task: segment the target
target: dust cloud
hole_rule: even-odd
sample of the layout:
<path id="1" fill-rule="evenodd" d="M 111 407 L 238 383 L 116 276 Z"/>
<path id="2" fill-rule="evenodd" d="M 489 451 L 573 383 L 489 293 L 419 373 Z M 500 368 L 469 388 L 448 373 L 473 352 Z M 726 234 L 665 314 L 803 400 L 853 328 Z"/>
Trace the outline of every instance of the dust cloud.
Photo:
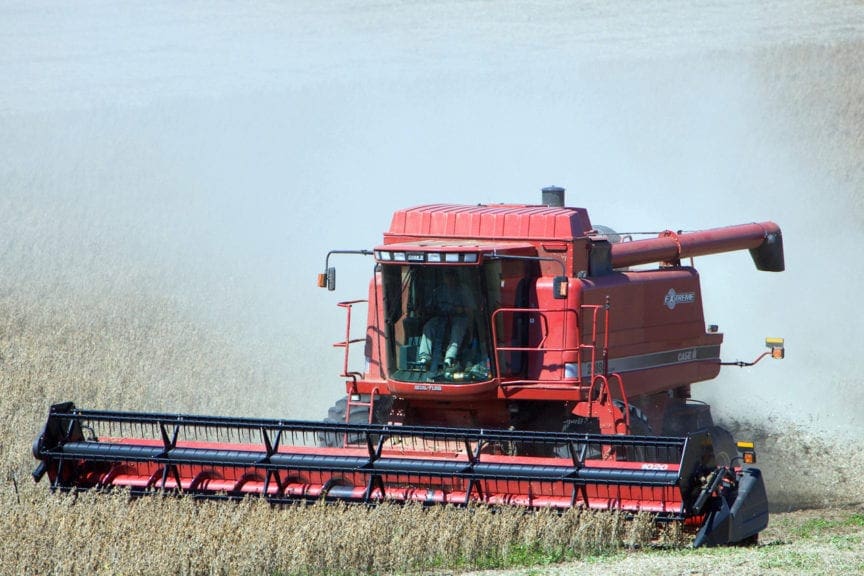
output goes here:
<path id="1" fill-rule="evenodd" d="M 758 273 L 745 253 L 700 258 L 707 320 L 726 333 L 725 358 L 748 360 L 759 354 L 765 335 L 786 337 L 787 359 L 728 371 L 714 382 L 696 385 L 693 394 L 714 404 L 717 418 L 765 442 L 772 477 L 790 479 L 789 462 L 812 468 L 800 434 L 830 453 L 839 446 L 860 456 L 864 421 L 857 297 L 864 283 L 858 250 L 864 240 L 864 63 L 864 9 L 856 2 L 731 2 L 699 8 L 605 3 L 497 4 L 494 12 L 472 2 L 412 3 L 355 6 L 334 1 L 248 6 L 225 3 L 179 7 L 165 1 L 134 7 L 85 2 L 68 7 L 39 2 L 0 8 L 0 219 L 0 296 L 7 305 L 58 312 L 79 306 L 128 321 L 114 303 L 133 296 L 178 314 L 237 351 L 229 361 L 257 367 L 259 377 L 245 389 L 204 382 L 196 404 L 177 408 L 209 410 L 208 396 L 236 396 L 235 410 L 317 420 L 342 393 L 340 354 L 330 346 L 343 334 L 344 319 L 335 302 L 364 297 L 372 263 L 358 257 L 337 259 L 338 287 L 335 295 L 314 287 L 327 250 L 374 247 L 396 208 L 429 202 L 536 202 L 542 185 L 567 186 L 569 204 L 587 207 L 593 221 L 624 231 L 700 228 L 771 219 L 783 227 L 788 270 L 781 274 Z M 815 501 L 830 493 L 860 494 L 852 469 L 842 471 L 847 484 L 818 486 Z M 45 404 L 67 398 L 36 398 Z"/>

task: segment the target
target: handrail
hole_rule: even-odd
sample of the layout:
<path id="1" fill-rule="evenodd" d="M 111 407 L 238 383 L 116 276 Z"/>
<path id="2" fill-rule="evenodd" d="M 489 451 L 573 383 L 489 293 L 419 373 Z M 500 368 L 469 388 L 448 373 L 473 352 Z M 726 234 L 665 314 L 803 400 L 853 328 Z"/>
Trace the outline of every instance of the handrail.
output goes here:
<path id="1" fill-rule="evenodd" d="M 366 337 L 351 339 L 351 318 L 353 305 L 368 302 L 364 299 L 359 300 L 346 301 L 337 303 L 338 306 L 346 309 L 347 313 L 345 340 L 334 343 L 332 347 L 344 348 L 343 370 L 339 377 L 349 377 L 356 378 L 357 374 L 348 371 L 349 348 L 352 343 L 365 342 Z"/>
<path id="2" fill-rule="evenodd" d="M 563 345 L 566 332 L 562 330 L 562 345 L 552 346 L 546 344 L 550 333 L 549 327 L 550 319 L 553 314 L 562 315 L 562 325 L 566 326 L 566 318 L 570 315 L 575 315 L 577 326 L 579 325 L 579 315 L 576 309 L 570 308 L 553 309 L 541 308 L 501 307 L 492 312 L 491 322 L 494 352 L 494 358 L 497 374 L 502 375 L 501 364 L 502 352 L 524 352 L 528 354 L 534 354 L 559 353 L 561 358 L 558 371 L 558 381 L 568 380 L 565 367 L 564 357 L 567 352 L 573 353 L 577 358 L 577 363 L 581 352 L 578 346 L 568 347 Z M 514 314 L 537 315 L 541 322 L 540 328 L 541 332 L 539 340 L 535 346 L 512 346 L 500 344 L 497 319 L 507 314 Z M 545 381 L 535 380 L 525 380 L 520 383 L 542 383 Z M 508 382 L 501 385 L 514 385 L 518 382 Z"/>
<path id="3" fill-rule="evenodd" d="M 530 354 L 560 353 L 561 359 L 558 370 L 558 381 L 575 385 L 584 384 L 582 365 L 587 362 L 589 369 L 586 381 L 593 382 L 597 370 L 597 352 L 600 347 L 603 355 L 602 373 L 606 372 L 606 351 L 608 347 L 608 305 L 580 305 L 578 312 L 575 308 L 548 309 L 548 308 L 501 307 L 492 312 L 491 321 L 496 373 L 501 375 L 501 352 L 524 352 Z M 506 314 L 535 314 L 541 319 L 539 343 L 532 346 L 518 346 L 500 345 L 497 318 Z M 551 314 L 563 314 L 561 335 L 562 346 L 546 346 L 550 331 L 549 326 Z M 569 336 L 567 319 L 571 314 L 576 316 L 575 344 L 567 346 L 563 344 Z M 522 379 L 508 382 L 502 382 L 502 386 L 515 386 L 529 384 L 541 385 L 550 383 L 548 379 Z M 567 375 L 567 363 L 563 359 L 568 352 L 573 354 L 576 359 L 575 377 Z M 589 318 L 591 331 L 586 343 L 582 341 L 586 318 Z M 602 344 L 598 343 L 600 328 L 599 316 L 603 311 Z"/>

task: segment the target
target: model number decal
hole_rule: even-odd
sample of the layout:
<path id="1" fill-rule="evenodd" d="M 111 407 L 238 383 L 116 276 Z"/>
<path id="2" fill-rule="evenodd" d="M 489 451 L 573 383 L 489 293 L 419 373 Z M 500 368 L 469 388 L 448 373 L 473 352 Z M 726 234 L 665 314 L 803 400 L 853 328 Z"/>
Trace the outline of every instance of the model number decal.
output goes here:
<path id="1" fill-rule="evenodd" d="M 418 384 L 413 388 L 417 391 L 441 391 L 442 387 L 440 385 Z"/>
<path id="2" fill-rule="evenodd" d="M 669 469 L 669 464 L 651 463 L 646 463 L 641 466 L 641 470 L 646 470 L 665 471 Z"/>
<path id="3" fill-rule="evenodd" d="M 690 349 L 679 352 L 677 358 L 679 362 L 687 362 L 691 361 L 696 360 L 697 356 L 697 351 L 694 349 Z"/>
<path id="4" fill-rule="evenodd" d="M 671 310 L 675 308 L 679 304 L 686 304 L 695 302 L 695 292 L 688 292 L 678 293 L 672 288 L 665 294 L 664 301 L 665 306 Z"/>

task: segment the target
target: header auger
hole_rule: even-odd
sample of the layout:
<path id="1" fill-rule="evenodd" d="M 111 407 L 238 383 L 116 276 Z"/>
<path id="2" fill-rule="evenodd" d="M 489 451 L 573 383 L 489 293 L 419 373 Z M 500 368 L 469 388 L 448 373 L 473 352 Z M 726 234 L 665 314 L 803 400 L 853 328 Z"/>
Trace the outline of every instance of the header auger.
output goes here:
<path id="1" fill-rule="evenodd" d="M 680 521 L 697 531 L 695 546 L 753 541 L 768 522 L 768 503 L 752 445 L 739 450 L 728 431 L 714 425 L 708 405 L 690 400 L 690 385 L 719 374 L 721 334 L 704 323 L 698 272 L 681 261 L 705 254 L 748 249 L 760 270 L 783 270 L 781 230 L 771 221 L 697 232 L 664 232 L 654 239 L 625 241 L 607 228 L 592 226 L 584 209 L 564 207 L 562 188 L 544 188 L 544 205 L 432 205 L 397 211 L 382 244 L 371 250 L 332 251 L 318 284 L 335 289 L 335 272 L 328 261 L 333 253 L 371 256 L 377 261 L 366 300 L 339 303 L 349 314 L 343 342 L 346 396 L 336 403 L 323 423 L 182 415 L 103 412 L 77 409 L 70 403 L 53 405 L 43 432 L 34 443 L 37 482 L 46 473 L 54 490 L 126 487 L 137 495 L 166 489 L 205 498 L 237 498 L 256 493 L 275 502 L 320 499 L 361 502 L 383 501 L 596 509 L 654 513 L 659 520 Z M 352 309 L 367 307 L 366 337 L 352 337 Z M 364 371 L 351 371 L 350 358 L 356 344 L 363 344 Z M 771 357 L 783 357 L 782 339 L 768 339 Z"/>

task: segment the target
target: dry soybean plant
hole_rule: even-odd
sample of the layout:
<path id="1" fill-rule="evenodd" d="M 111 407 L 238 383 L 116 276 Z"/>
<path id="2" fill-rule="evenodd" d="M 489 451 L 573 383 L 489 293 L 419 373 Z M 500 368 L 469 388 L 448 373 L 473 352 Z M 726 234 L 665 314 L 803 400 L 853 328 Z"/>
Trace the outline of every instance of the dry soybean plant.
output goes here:
<path id="1" fill-rule="evenodd" d="M 278 574 L 363 574 L 414 573 L 428 570 L 507 566 L 527 561 L 558 560 L 606 553 L 643 543 L 654 537 L 653 522 L 646 514 L 627 522 L 622 514 L 573 510 L 563 514 L 507 509 L 401 506 L 385 504 L 375 506 L 314 504 L 274 507 L 255 497 L 238 502 L 195 501 L 190 498 L 155 496 L 131 500 L 125 492 L 53 495 L 28 484 L 15 496 L 9 489 L 3 492 L 1 529 L 4 534 L 15 534 L 15 545 L 0 547 L 0 572 L 24 574 Z"/>
<path id="2" fill-rule="evenodd" d="M 413 573 L 437 569 L 466 569 L 562 560 L 635 546 L 654 538 L 654 523 L 645 515 L 628 522 L 622 514 L 573 510 L 562 514 L 546 511 L 530 512 L 520 509 L 459 508 L 382 505 L 376 507 L 314 504 L 274 507 L 257 498 L 231 503 L 161 496 L 133 499 L 124 491 L 109 493 L 52 494 L 44 483 L 35 486 L 28 473 L 35 464 L 29 449 L 51 402 L 71 399 L 83 406 L 138 410 L 230 411 L 218 402 L 232 403 L 229 410 L 257 413 L 236 396 L 237 383 L 255 376 L 231 346 L 158 301 L 113 299 L 112 304 L 73 299 L 61 302 L 33 302 L 19 292 L 0 299 L 0 500 L 0 530 L 5 536 L 0 551 L 0 574 L 354 574 Z M 199 398 L 194 391 L 208 389 L 207 398 Z"/>

